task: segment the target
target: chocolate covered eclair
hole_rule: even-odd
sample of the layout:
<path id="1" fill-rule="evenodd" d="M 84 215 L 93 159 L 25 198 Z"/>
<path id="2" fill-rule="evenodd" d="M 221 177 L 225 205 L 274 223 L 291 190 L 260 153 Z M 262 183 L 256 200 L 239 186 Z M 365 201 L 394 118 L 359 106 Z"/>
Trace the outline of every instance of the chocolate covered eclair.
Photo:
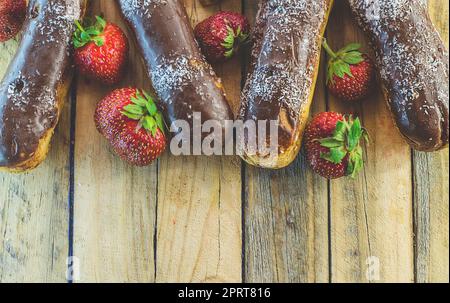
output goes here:
<path id="1" fill-rule="evenodd" d="M 16 54 L 0 84 L 0 170 L 19 172 L 31 169 L 39 165 L 46 157 L 52 135 L 57 124 L 60 112 L 70 84 L 72 47 L 71 40 L 74 29 L 74 21 L 80 19 L 84 12 L 86 0 L 29 0 L 27 16 L 23 30 L 21 41 Z"/>
<path id="2" fill-rule="evenodd" d="M 256 150 L 250 145 L 251 137 L 245 137 L 242 158 L 250 164 L 266 168 L 281 168 L 290 164 L 296 157 L 300 149 L 304 129 L 306 125 L 312 100 L 319 67 L 322 40 L 333 2 L 332 0 L 262 0 L 260 5 L 255 32 L 251 66 L 241 99 L 240 120 L 266 121 L 267 125 L 266 129 L 270 129 L 269 121 L 276 121 L 278 125 L 277 155 L 261 153 L 261 144 Z M 270 132 L 266 131 L 264 135 L 258 134 L 258 142 L 262 142 L 271 149 L 273 145 L 270 136 Z"/>
<path id="3" fill-rule="evenodd" d="M 412 147 L 421 151 L 435 151 L 447 146 L 449 141 L 449 57 L 446 49 L 428 14 L 425 0 L 349 0 L 350 7 L 358 23 L 369 37 L 376 56 L 376 62 L 384 93 L 396 125 L 403 136 Z"/>

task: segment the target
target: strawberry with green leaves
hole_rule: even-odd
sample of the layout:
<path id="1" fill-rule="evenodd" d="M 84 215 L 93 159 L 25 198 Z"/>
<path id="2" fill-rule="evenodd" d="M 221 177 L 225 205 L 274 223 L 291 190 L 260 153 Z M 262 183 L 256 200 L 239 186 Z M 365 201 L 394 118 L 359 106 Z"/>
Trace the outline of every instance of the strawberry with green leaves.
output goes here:
<path id="1" fill-rule="evenodd" d="M 334 52 L 324 39 L 323 46 L 330 58 L 327 71 L 327 85 L 331 93 L 338 98 L 344 101 L 352 102 L 360 100 L 368 96 L 372 88 L 375 77 L 374 72 L 374 66 L 372 61 L 367 55 L 360 52 L 361 45 L 356 43 L 351 43 L 337 52 Z"/>
<path id="2" fill-rule="evenodd" d="M 361 125 L 359 118 L 354 119 L 352 116 L 346 117 L 341 114 L 333 112 L 324 112 L 317 115 L 309 124 L 305 132 L 305 147 L 307 160 L 314 172 L 328 179 L 335 179 L 347 176 L 356 177 L 363 167 L 363 150 L 360 144 L 363 138 L 368 141 L 368 136 L 366 131 Z"/>
<path id="3" fill-rule="evenodd" d="M 80 73 L 108 85 L 112 85 L 118 83 L 123 76 L 123 72 L 128 55 L 129 46 L 127 38 L 121 28 L 114 24 L 106 22 L 103 18 L 97 16 L 95 22 L 91 25 L 84 27 L 76 20 L 77 29 L 74 34 L 73 39 L 75 50 L 75 63 Z"/>
<path id="4" fill-rule="evenodd" d="M 234 54 L 237 53 L 241 45 L 246 42 L 249 36 L 250 29 L 250 25 L 246 17 L 238 13 L 223 11 L 208 18 L 197 25 L 194 30 L 195 36 L 207 60 L 211 62 L 222 62 L 233 57 Z"/>
<path id="5" fill-rule="evenodd" d="M 152 97 L 144 91 L 133 88 L 116 89 L 97 104 L 97 107 L 94 118 L 98 131 L 109 141 L 115 151 L 122 159 L 135 166 L 145 166 L 149 165 L 162 154 L 166 147 L 166 138 L 164 132 L 164 125 L 163 118 L 156 105 Z"/>

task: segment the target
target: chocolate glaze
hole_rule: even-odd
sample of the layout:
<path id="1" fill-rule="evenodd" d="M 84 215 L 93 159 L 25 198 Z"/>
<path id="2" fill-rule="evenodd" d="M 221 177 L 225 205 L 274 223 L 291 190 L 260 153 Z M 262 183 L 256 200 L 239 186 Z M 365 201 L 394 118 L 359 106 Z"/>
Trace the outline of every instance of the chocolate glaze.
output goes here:
<path id="1" fill-rule="evenodd" d="M 211 67 L 205 60 L 195 40 L 191 26 L 182 1 L 178 0 L 119 0 L 122 13 L 134 32 L 147 66 L 148 74 L 152 81 L 154 89 L 161 101 L 161 106 L 165 115 L 166 121 L 169 125 L 176 120 L 184 120 L 192 123 L 193 113 L 198 112 L 202 114 L 202 121 L 215 120 L 223 124 L 223 120 L 232 120 L 233 115 L 226 99 L 221 81 L 215 74 Z"/>
<path id="2" fill-rule="evenodd" d="M 74 26 L 74 20 L 79 19 L 81 14 L 81 0 L 30 0 L 24 30 L 19 48 L 15 57 L 9 66 L 8 70 L 0 85 L 0 167 L 14 167 L 32 158 L 39 146 L 39 141 L 50 130 L 54 128 L 58 120 L 57 92 L 59 87 L 66 77 L 66 68 L 69 64 L 71 50 L 70 41 Z"/>
<path id="3" fill-rule="evenodd" d="M 274 120 L 279 121 L 279 154 L 283 153 L 294 146 L 301 137 L 301 132 L 306 122 L 304 118 L 309 112 L 314 81 L 320 56 L 321 44 L 321 31 L 325 26 L 332 1 L 326 0 L 315 1 L 305 0 L 262 0 L 260 4 L 257 22 L 253 36 L 254 43 L 250 71 L 241 99 L 240 120 Z"/>
<path id="4" fill-rule="evenodd" d="M 264 34 L 267 24 L 268 8 L 267 4 L 269 0 L 260 0 L 259 3 L 258 10 L 254 26 L 253 27 L 251 35 L 252 48 L 250 64 L 248 70 L 248 74 L 252 74 L 256 66 L 259 55 L 260 54 L 264 39 Z"/>
<path id="5" fill-rule="evenodd" d="M 432 151 L 440 149 L 449 144 L 449 59 L 448 54 L 438 33 L 434 27 L 428 14 L 426 5 L 423 0 L 380 0 L 376 1 L 366 0 L 348 0 L 354 15 L 360 25 L 370 38 L 375 51 L 377 64 L 387 100 L 397 126 L 403 135 L 414 149 L 425 151 Z"/>

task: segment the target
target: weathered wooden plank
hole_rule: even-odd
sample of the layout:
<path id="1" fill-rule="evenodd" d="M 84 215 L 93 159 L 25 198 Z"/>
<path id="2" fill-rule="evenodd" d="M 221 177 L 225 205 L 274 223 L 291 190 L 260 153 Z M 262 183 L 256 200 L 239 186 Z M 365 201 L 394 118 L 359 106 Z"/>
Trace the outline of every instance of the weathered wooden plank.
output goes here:
<path id="1" fill-rule="evenodd" d="M 411 153 L 409 148 L 400 136 L 393 124 L 383 98 L 379 92 L 375 92 L 372 96 L 357 104 L 346 104 L 330 96 L 329 103 L 330 110 L 359 115 L 371 136 L 371 143 L 364 148 L 366 164 L 364 171 L 354 180 L 348 179 L 331 182 L 330 196 L 331 202 L 331 254 L 332 282 L 411 282 L 414 278 L 414 268 L 413 245 Z M 337 49 L 350 42 L 357 41 L 366 45 L 365 49 L 370 50 L 362 34 L 353 22 L 345 1 L 337 1 L 328 28 L 328 39 L 333 48 Z M 368 276 L 369 271 L 372 275 Z"/>
<path id="2" fill-rule="evenodd" d="M 0 79 L 2 79 L 7 70 L 8 66 L 10 62 L 13 58 L 18 46 L 19 42 L 19 38 L 15 38 L 5 42 L 1 43 L 0 44 Z"/>
<path id="3" fill-rule="evenodd" d="M 66 278 L 66 259 L 68 252 L 67 232 L 68 228 L 68 213 L 67 200 L 69 184 L 68 170 L 69 150 L 69 100 L 67 100 L 54 136 L 48 157 L 43 164 L 32 172 L 16 175 L 5 173 L 0 173 L 0 282 L 64 282 Z M 0 79 L 3 78 L 5 71 L 17 48 L 17 42 L 13 40 L 5 43 L 0 43 Z"/>
<path id="4" fill-rule="evenodd" d="M 302 153 L 290 167 L 277 171 L 265 170 L 248 166 L 245 167 L 245 264 L 245 282 L 328 282 L 329 278 L 328 245 L 328 208 L 327 181 L 315 175 L 309 170 Z M 324 70 L 321 66 L 312 110 L 312 114 L 325 110 Z M 257 10 L 257 1 L 245 1 L 246 14 L 253 21 Z"/>
<path id="5" fill-rule="evenodd" d="M 233 157 L 173 157 L 166 155 L 160 161 L 159 172 L 158 199 L 157 242 L 157 264 L 156 281 L 161 282 L 241 282 L 241 194 L 240 161 Z M 239 102 L 240 67 L 239 60 L 235 59 L 216 69 L 223 78 L 224 84 L 231 103 Z M 204 9 L 198 0 L 186 0 L 185 4 L 193 22 L 200 21 L 220 8 L 217 5 Z M 241 4 L 239 0 L 231 0 L 223 3 L 222 9 L 240 11 Z"/>
<path id="6" fill-rule="evenodd" d="M 157 273 L 156 277 L 158 282 L 239 282 L 241 278 L 241 240 L 240 191 L 239 168 L 239 162 L 235 163 L 231 158 L 221 160 L 215 157 L 191 158 L 173 158 L 166 156 L 161 159 L 159 174 L 157 248 Z"/>
<path id="7" fill-rule="evenodd" d="M 93 120 L 93 116 L 96 104 L 110 89 L 90 81 L 79 78 L 77 92 L 77 101 L 75 147 L 74 217 L 74 255 L 79 261 L 81 282 L 154 282 L 154 247 L 153 243 L 156 213 L 157 171 L 157 164 L 144 168 L 134 168 L 123 162 L 113 154 L 107 142 L 97 133 Z M 130 62 L 125 80 L 119 87 L 129 85 L 148 89 L 148 81 L 145 75 L 144 67 L 131 38 Z M 115 22 L 125 29 L 126 27 L 122 22 L 118 10 L 113 1 L 104 0 L 93 3 L 92 14 L 104 14 L 107 20 Z"/>
<path id="8" fill-rule="evenodd" d="M 449 152 L 447 148 L 446 150 L 435 153 L 425 153 L 415 152 L 413 156 L 414 174 L 414 203 L 416 244 L 415 248 L 416 266 L 416 282 L 449 282 L 449 191 L 448 187 L 449 181 Z M 440 32 L 448 49 L 449 22 L 448 24 L 449 4 L 447 1 L 435 0 L 429 0 L 429 10 L 433 21 Z"/>

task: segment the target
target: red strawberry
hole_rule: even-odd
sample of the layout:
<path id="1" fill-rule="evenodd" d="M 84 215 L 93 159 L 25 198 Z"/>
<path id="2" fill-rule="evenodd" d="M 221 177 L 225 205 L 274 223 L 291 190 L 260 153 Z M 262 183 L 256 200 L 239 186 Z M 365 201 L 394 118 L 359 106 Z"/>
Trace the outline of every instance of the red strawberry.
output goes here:
<path id="1" fill-rule="evenodd" d="M 26 0 L 0 0 L 0 42 L 6 41 L 14 37 L 20 30 L 25 19 L 26 9 Z"/>
<path id="2" fill-rule="evenodd" d="M 124 160 L 133 165 L 140 166 L 145 166 L 149 165 L 162 154 L 166 146 L 166 139 L 164 133 L 164 124 L 162 116 L 158 110 L 151 96 L 144 91 L 132 88 L 125 88 L 123 89 L 117 89 L 100 101 L 97 107 L 94 118 L 98 131 L 109 140 L 115 152 Z"/>
<path id="3" fill-rule="evenodd" d="M 100 81 L 108 85 L 116 84 L 121 79 L 128 54 L 129 46 L 127 38 L 121 28 L 114 24 L 108 23 L 100 17 L 96 17 L 96 21 L 94 25 L 84 28 L 77 20 L 76 24 L 78 28 L 74 34 L 73 40 L 75 48 L 75 63 L 79 71 L 83 74 L 89 77 Z"/>
<path id="4" fill-rule="evenodd" d="M 332 94 L 341 100 L 350 102 L 360 100 L 368 96 L 373 86 L 373 82 L 375 78 L 374 73 L 374 66 L 372 61 L 367 55 L 360 52 L 360 44 L 354 43 L 348 45 L 335 53 L 324 40 L 323 45 L 328 55 L 331 57 L 328 64 L 327 83 L 329 89 Z"/>
<path id="5" fill-rule="evenodd" d="M 363 152 L 360 143 L 362 138 L 368 139 L 367 133 L 362 127 L 359 118 L 353 119 L 351 115 L 347 120 L 342 114 L 331 112 L 325 112 L 316 116 L 309 124 L 305 132 L 305 144 L 307 160 L 314 172 L 328 179 L 335 179 L 346 176 L 350 176 L 354 179 L 363 166 Z"/>
<path id="6" fill-rule="evenodd" d="M 197 25 L 194 30 L 195 36 L 206 58 L 211 62 L 219 62 L 224 61 L 232 57 L 237 52 L 239 48 L 249 37 L 250 25 L 246 17 L 238 13 L 223 11 L 225 12 L 220 12 L 208 18 Z"/>

